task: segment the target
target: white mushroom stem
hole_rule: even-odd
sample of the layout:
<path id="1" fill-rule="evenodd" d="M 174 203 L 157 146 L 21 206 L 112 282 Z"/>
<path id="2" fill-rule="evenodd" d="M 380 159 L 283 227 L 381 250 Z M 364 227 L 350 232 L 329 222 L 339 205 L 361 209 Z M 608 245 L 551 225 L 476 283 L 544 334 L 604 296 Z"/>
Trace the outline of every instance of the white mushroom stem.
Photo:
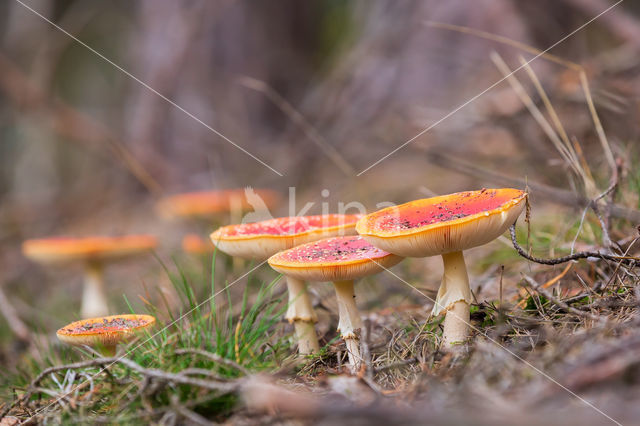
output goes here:
<path id="1" fill-rule="evenodd" d="M 444 272 L 442 282 L 438 292 L 435 304 L 431 315 L 436 316 L 445 311 L 443 338 L 445 347 L 449 347 L 457 343 L 463 342 L 468 338 L 469 315 L 469 309 L 471 301 L 471 294 L 467 270 L 462 251 L 442 254 L 444 268 Z"/>
<path id="2" fill-rule="evenodd" d="M 299 354 L 306 355 L 319 352 L 319 344 L 314 325 L 317 321 L 317 317 L 313 308 L 306 284 L 304 281 L 291 277 L 287 277 L 287 285 L 289 296 L 289 303 L 285 318 L 294 325 L 298 343 Z"/>
<path id="3" fill-rule="evenodd" d="M 363 323 L 357 308 L 355 301 L 354 285 L 352 280 L 347 281 L 338 281 L 334 282 L 338 305 L 339 313 L 339 319 L 338 330 L 345 341 L 348 352 L 349 366 L 353 373 L 358 370 L 362 361 L 360 350 L 360 331 L 363 326 Z"/>
<path id="4" fill-rule="evenodd" d="M 99 262 L 87 262 L 85 269 L 85 278 L 81 309 L 81 314 L 82 318 L 93 318 L 108 315 L 108 306 L 106 296 L 104 292 L 103 265 Z"/>
<path id="5" fill-rule="evenodd" d="M 465 341 L 468 336 L 468 326 L 470 315 L 469 304 L 464 301 L 458 301 L 447 310 L 443 325 L 443 342 L 445 347 L 450 347 Z"/>

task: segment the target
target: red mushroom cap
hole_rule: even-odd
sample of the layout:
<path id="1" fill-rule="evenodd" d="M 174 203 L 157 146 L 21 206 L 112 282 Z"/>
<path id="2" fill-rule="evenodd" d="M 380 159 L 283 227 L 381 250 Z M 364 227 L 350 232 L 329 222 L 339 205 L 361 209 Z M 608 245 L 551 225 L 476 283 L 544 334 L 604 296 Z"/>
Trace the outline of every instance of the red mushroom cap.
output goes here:
<path id="1" fill-rule="evenodd" d="M 464 250 L 484 244 L 498 237 L 513 223 L 524 208 L 527 193 L 516 189 L 505 188 L 463 192 L 413 201 L 402 205 L 389 207 L 363 217 L 356 226 L 356 231 L 372 244 L 390 252 L 403 256 L 422 257 Z"/>
<path id="2" fill-rule="evenodd" d="M 56 332 L 57 337 L 62 341 L 68 344 L 76 346 L 84 345 L 93 346 L 101 345 L 106 346 L 114 345 L 131 340 L 137 334 L 151 327 L 155 324 L 156 320 L 153 316 L 147 315 L 125 314 L 86 319 L 73 322 L 63 327 Z"/>
<path id="3" fill-rule="evenodd" d="M 347 236 L 330 238 L 304 244 L 276 254 L 269 259 L 269 264 L 277 271 L 289 276 L 304 280 L 315 281 L 333 281 L 352 280 L 377 273 L 400 262 L 402 258 L 374 247 L 360 236 Z"/>
<path id="4" fill-rule="evenodd" d="M 214 244 L 221 250 L 232 256 L 261 260 L 265 259 L 280 251 L 308 242 L 339 235 L 353 235 L 356 222 L 363 216 L 359 215 L 350 215 L 331 214 L 311 216 L 287 217 L 274 219 L 253 223 L 224 226 L 212 233 L 210 237 Z"/>
<path id="5" fill-rule="evenodd" d="M 32 260 L 44 263 L 84 260 L 98 260 L 115 259 L 151 251 L 157 246 L 157 239 L 150 235 L 131 235 L 127 236 L 96 236 L 75 238 L 71 237 L 56 237 L 27 240 L 23 242 L 22 249 L 24 255 Z"/>

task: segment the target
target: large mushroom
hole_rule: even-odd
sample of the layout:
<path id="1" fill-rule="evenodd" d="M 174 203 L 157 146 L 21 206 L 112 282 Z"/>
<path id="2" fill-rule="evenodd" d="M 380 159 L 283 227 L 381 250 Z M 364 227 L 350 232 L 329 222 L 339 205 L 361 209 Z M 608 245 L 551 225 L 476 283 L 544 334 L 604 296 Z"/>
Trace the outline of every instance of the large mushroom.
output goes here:
<path id="1" fill-rule="evenodd" d="M 156 320 L 153 316 L 148 315 L 130 314 L 126 314 L 86 319 L 73 322 L 59 329 L 56 334 L 59 340 L 73 346 L 88 346 L 100 350 L 104 356 L 114 356 L 116 352 L 116 345 L 128 342 L 144 331 L 150 328 L 155 324 Z"/>
<path id="2" fill-rule="evenodd" d="M 467 339 L 468 333 L 469 311 L 471 295 L 463 251 L 475 247 L 485 244 L 499 237 L 508 227 L 514 223 L 524 207 L 527 193 L 516 189 L 506 188 L 464 192 L 413 201 L 402 205 L 389 207 L 363 217 L 356 226 L 357 232 L 373 245 L 389 252 L 406 257 L 424 257 L 441 255 L 444 263 L 444 274 L 432 312 L 433 317 L 445 312 L 443 340 L 447 347 Z"/>
<path id="3" fill-rule="evenodd" d="M 362 321 L 355 302 L 354 280 L 377 273 L 400 262 L 402 258 L 379 249 L 373 246 L 359 236 L 347 236 L 326 239 L 300 245 L 276 254 L 269 258 L 269 264 L 277 271 L 282 273 L 289 279 L 324 282 L 331 281 L 335 288 L 339 311 L 339 320 L 338 329 L 347 347 L 350 366 L 352 370 L 357 370 L 361 361 L 359 342 L 359 333 L 362 326 Z"/>
<path id="4" fill-rule="evenodd" d="M 85 278 L 81 309 L 81 317 L 94 317 L 108 314 L 108 306 L 104 288 L 104 264 L 143 253 L 148 253 L 158 245 L 155 237 L 148 235 L 130 235 L 114 237 L 99 236 L 75 238 L 67 237 L 57 237 L 27 240 L 23 242 L 22 248 L 23 254 L 31 260 L 45 264 L 55 264 L 73 262 L 83 262 L 85 269 Z"/>
<path id="5" fill-rule="evenodd" d="M 331 214 L 323 215 L 277 218 L 254 223 L 223 226 L 211 234 L 210 238 L 217 248 L 231 256 L 254 260 L 263 261 L 276 253 L 304 243 L 338 235 L 355 235 L 355 224 L 362 215 L 350 215 Z M 319 345 L 314 326 L 317 318 L 307 291 L 307 287 L 304 281 L 293 277 L 287 277 L 287 285 L 289 296 L 289 304 L 285 318 L 294 325 L 298 343 L 298 349 L 301 354 L 309 354 L 319 351 Z"/>

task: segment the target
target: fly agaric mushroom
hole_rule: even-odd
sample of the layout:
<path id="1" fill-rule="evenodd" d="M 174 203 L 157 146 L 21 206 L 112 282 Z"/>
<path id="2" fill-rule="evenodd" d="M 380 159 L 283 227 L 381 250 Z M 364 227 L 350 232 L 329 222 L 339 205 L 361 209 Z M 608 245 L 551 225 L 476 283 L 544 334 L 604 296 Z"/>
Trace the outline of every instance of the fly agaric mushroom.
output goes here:
<path id="1" fill-rule="evenodd" d="M 104 356 L 114 356 L 116 352 L 116 345 L 123 343 L 127 343 L 137 335 L 150 328 L 155 324 L 156 319 L 152 316 L 148 315 L 127 314 L 85 319 L 71 323 L 59 329 L 56 333 L 59 340 L 73 346 L 87 346 L 101 350 Z"/>
<path id="2" fill-rule="evenodd" d="M 210 237 L 213 243 L 222 251 L 232 256 L 261 261 L 265 260 L 276 253 L 304 243 L 338 235 L 355 235 L 354 227 L 361 215 L 349 215 L 331 214 L 323 215 L 279 218 L 253 223 L 224 226 L 212 233 Z M 318 339 L 314 327 L 317 317 L 312 307 L 305 282 L 292 277 L 287 277 L 287 285 L 289 296 L 289 304 L 285 318 L 294 325 L 298 342 L 298 351 L 304 355 L 319 351 Z"/>
<path id="3" fill-rule="evenodd" d="M 253 215 L 263 219 L 265 215 L 270 218 L 269 210 L 278 205 L 280 198 L 279 194 L 271 190 L 265 189 L 253 189 L 249 187 L 245 189 L 230 189 L 226 190 L 190 192 L 169 196 L 161 199 L 157 205 L 157 210 L 162 217 L 170 219 L 187 219 L 200 224 L 200 229 L 212 224 L 216 226 L 227 223 L 239 223 L 242 219 L 243 212 L 253 209 Z M 233 269 L 238 270 L 242 268 L 242 260 L 238 258 L 233 258 Z"/>
<path id="4" fill-rule="evenodd" d="M 84 263 L 85 271 L 85 278 L 81 309 L 81 317 L 94 317 L 108 314 L 107 298 L 104 291 L 103 267 L 106 262 L 114 261 L 138 254 L 149 252 L 157 246 L 157 241 L 155 237 L 148 235 L 132 235 L 128 236 L 112 237 L 100 236 L 78 238 L 64 237 L 55 237 L 43 239 L 24 240 L 22 247 L 23 254 L 31 260 L 45 264 L 54 264 L 80 261 Z"/>
<path id="5" fill-rule="evenodd" d="M 353 371 L 358 370 L 361 359 L 359 344 L 359 330 L 363 325 L 355 303 L 354 280 L 360 278 L 377 273 L 400 262 L 402 258 L 374 247 L 360 236 L 347 236 L 330 238 L 297 246 L 274 255 L 268 261 L 272 268 L 288 277 L 301 280 L 325 282 L 332 281 L 335 288 L 339 311 L 339 320 L 338 329 L 347 347 L 349 359 L 349 365 Z"/>
<path id="6" fill-rule="evenodd" d="M 423 257 L 442 255 L 444 266 L 443 277 L 432 312 L 433 317 L 445 312 L 443 340 L 446 345 L 451 345 L 466 339 L 468 334 L 469 310 L 471 295 L 466 267 L 462 251 L 483 245 L 499 237 L 508 227 L 514 223 L 524 207 L 527 193 L 516 189 L 506 188 L 464 192 L 413 201 L 402 205 L 389 207 L 365 216 L 358 222 L 356 229 L 359 234 L 376 247 L 404 257 Z"/>
<path id="7" fill-rule="evenodd" d="M 158 203 L 157 208 L 161 215 L 168 218 L 191 218 L 210 219 L 221 214 L 231 213 L 233 222 L 239 222 L 241 213 L 251 208 L 258 209 L 268 209 L 276 206 L 280 199 L 279 193 L 266 189 L 251 189 L 247 188 L 215 191 L 204 191 L 183 193 L 165 197 Z"/>

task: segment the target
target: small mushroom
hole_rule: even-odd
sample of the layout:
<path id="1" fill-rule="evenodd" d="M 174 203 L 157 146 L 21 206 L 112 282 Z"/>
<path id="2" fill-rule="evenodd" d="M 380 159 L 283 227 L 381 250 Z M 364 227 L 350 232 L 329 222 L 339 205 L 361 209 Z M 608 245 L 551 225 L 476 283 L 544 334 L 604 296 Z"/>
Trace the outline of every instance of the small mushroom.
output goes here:
<path id="1" fill-rule="evenodd" d="M 357 236 L 347 236 L 331 238 L 304 244 L 276 254 L 268 259 L 271 267 L 290 278 L 301 280 L 325 282 L 332 281 L 335 288 L 339 311 L 339 320 L 338 329 L 347 347 L 350 367 L 353 372 L 358 369 L 362 359 L 360 353 L 359 336 L 362 323 L 355 301 L 354 280 L 377 273 L 400 262 L 402 258 L 374 247 L 361 237 Z"/>
<path id="2" fill-rule="evenodd" d="M 155 237 L 148 235 L 132 235 L 128 236 L 113 237 L 99 236 L 79 238 L 63 237 L 55 237 L 43 239 L 24 240 L 22 247 L 23 254 L 31 260 L 45 264 L 53 264 L 73 262 L 83 262 L 85 269 L 85 281 L 82 299 L 81 312 L 81 317 L 94 317 L 108 314 L 107 298 L 104 289 L 103 269 L 105 263 L 119 260 L 126 257 L 149 252 L 157 246 L 157 241 Z"/>
<path id="3" fill-rule="evenodd" d="M 445 312 L 443 338 L 444 344 L 449 347 L 468 338 L 469 309 L 471 301 L 471 294 L 463 250 L 483 245 L 499 237 L 517 218 L 524 208 L 527 193 L 516 189 L 506 188 L 464 192 L 413 201 L 402 205 L 389 207 L 363 217 L 356 226 L 357 232 L 373 245 L 389 252 L 406 257 L 424 257 L 441 255 L 444 263 L 444 274 L 432 312 L 433 317 Z"/>
<path id="4" fill-rule="evenodd" d="M 355 234 L 354 226 L 361 215 L 343 215 L 331 214 L 325 215 L 278 218 L 254 223 L 234 225 L 222 227 L 211 234 L 211 240 L 220 250 L 232 256 L 261 261 L 265 260 L 276 253 L 304 243 L 338 235 L 350 235 Z M 319 344 L 314 325 L 317 320 L 305 282 L 291 277 L 287 277 L 287 285 L 289 296 L 289 304 L 285 318 L 294 325 L 298 343 L 298 349 L 301 354 L 310 354 L 319 351 Z"/>
<path id="5" fill-rule="evenodd" d="M 57 331 L 56 334 L 59 340 L 73 346 L 88 346 L 100 350 L 104 356 L 114 356 L 116 352 L 116 345 L 128 342 L 144 331 L 150 328 L 155 324 L 156 320 L 153 316 L 148 315 L 126 314 L 124 315 L 116 315 L 86 319 L 70 323 Z"/>

